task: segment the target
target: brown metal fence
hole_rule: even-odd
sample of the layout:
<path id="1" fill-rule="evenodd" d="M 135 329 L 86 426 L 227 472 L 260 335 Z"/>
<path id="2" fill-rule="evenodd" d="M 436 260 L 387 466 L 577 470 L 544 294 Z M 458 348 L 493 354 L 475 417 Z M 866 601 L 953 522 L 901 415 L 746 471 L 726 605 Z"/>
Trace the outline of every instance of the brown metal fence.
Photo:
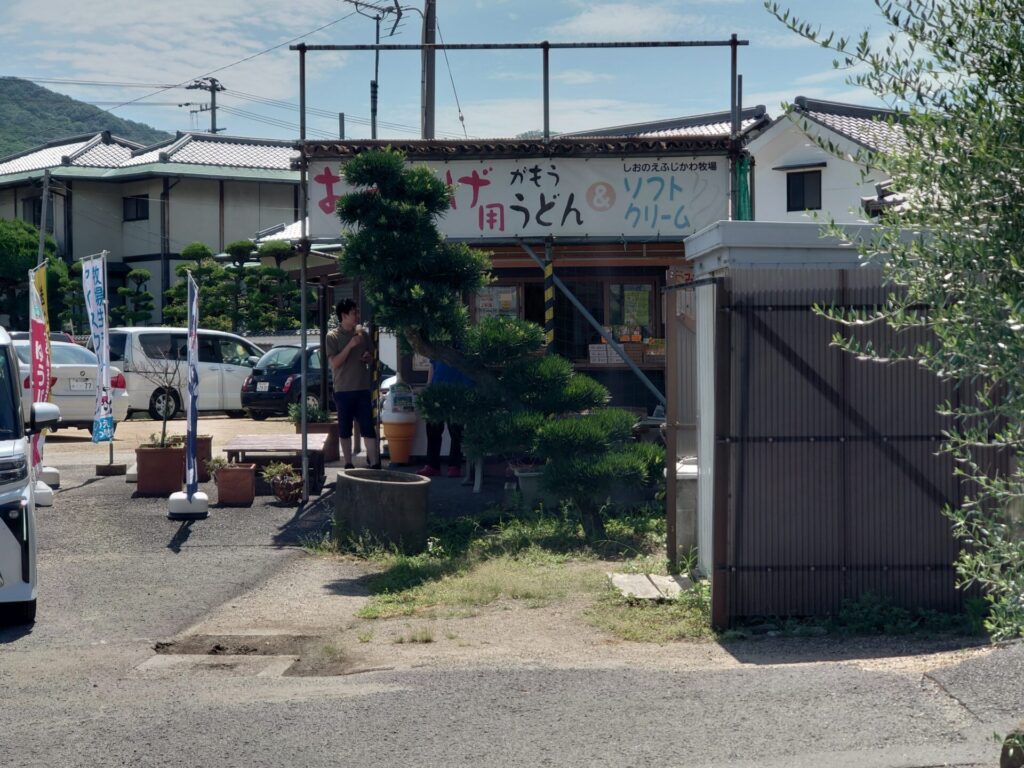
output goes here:
<path id="1" fill-rule="evenodd" d="M 960 499 L 951 459 L 938 451 L 945 422 L 935 411 L 938 403 L 959 398 L 959 391 L 911 362 L 877 364 L 859 360 L 829 344 L 833 334 L 844 328 L 815 314 L 812 305 L 867 306 L 882 303 L 886 294 L 874 270 L 771 271 L 736 271 L 719 285 L 716 315 L 716 385 L 713 612 L 715 624 L 723 627 L 739 616 L 835 614 L 845 600 L 873 591 L 906 608 L 960 609 L 964 595 L 956 587 L 953 566 L 959 548 L 941 508 Z M 879 350 L 912 349 L 927 338 L 920 332 L 895 334 L 883 325 L 847 329 Z"/>

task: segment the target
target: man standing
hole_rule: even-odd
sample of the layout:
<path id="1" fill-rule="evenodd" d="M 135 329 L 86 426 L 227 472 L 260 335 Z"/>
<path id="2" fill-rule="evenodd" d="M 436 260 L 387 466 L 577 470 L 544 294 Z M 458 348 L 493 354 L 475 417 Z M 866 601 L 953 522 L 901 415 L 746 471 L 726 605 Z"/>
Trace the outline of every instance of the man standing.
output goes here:
<path id="1" fill-rule="evenodd" d="M 334 395 L 338 417 L 342 451 L 346 468 L 352 468 L 352 445 L 353 421 L 357 422 L 367 450 L 367 460 L 372 469 L 380 469 L 380 463 L 377 438 L 372 411 L 371 389 L 372 379 L 370 367 L 374 358 L 367 333 L 359 324 L 359 309 L 352 299 L 343 299 L 337 303 L 336 310 L 339 326 L 327 334 L 325 351 L 328 363 L 332 371 Z"/>

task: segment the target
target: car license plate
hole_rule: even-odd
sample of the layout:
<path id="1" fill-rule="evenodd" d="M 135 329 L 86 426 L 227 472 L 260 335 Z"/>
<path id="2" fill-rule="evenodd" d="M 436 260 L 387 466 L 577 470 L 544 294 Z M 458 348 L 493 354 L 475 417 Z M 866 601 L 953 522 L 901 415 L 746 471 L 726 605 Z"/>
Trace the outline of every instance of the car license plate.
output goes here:
<path id="1" fill-rule="evenodd" d="M 258 382 L 257 384 L 256 391 L 260 392 L 264 392 L 269 391 L 269 382 Z"/>
<path id="2" fill-rule="evenodd" d="M 74 377 L 69 379 L 70 390 L 75 391 L 87 391 L 94 388 L 93 381 L 88 378 L 82 378 Z"/>

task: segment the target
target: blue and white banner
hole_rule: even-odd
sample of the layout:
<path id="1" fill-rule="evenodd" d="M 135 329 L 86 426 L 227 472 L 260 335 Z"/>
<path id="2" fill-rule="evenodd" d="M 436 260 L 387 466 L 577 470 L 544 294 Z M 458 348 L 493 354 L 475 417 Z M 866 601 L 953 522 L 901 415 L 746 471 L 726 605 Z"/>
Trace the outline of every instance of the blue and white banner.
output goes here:
<path id="1" fill-rule="evenodd" d="M 187 354 L 187 386 L 188 394 L 186 410 L 187 425 L 186 430 L 186 487 L 187 498 L 190 503 L 198 488 L 198 475 L 196 441 L 197 429 L 197 405 L 199 384 L 198 367 L 198 343 L 197 339 L 198 317 L 198 288 L 190 272 L 187 275 L 187 323 L 188 331 Z"/>
<path id="2" fill-rule="evenodd" d="M 92 441 L 96 443 L 113 441 L 114 425 L 112 408 L 109 351 L 109 328 L 107 323 L 105 282 L 106 278 L 105 257 L 101 255 L 83 261 L 82 265 L 83 287 L 86 312 L 89 319 L 92 345 L 97 357 L 96 395 Z"/>

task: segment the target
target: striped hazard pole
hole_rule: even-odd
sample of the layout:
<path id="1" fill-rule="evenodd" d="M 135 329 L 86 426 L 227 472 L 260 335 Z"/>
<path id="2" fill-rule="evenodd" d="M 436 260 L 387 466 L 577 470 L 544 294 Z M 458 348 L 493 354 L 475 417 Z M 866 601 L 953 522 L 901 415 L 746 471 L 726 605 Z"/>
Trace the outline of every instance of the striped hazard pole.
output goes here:
<path id="1" fill-rule="evenodd" d="M 375 427 L 379 429 L 380 399 L 380 386 L 381 382 L 380 371 L 379 343 L 380 341 L 380 329 L 378 324 L 374 321 L 371 332 L 373 349 L 372 376 L 372 410 Z"/>
<path id="2" fill-rule="evenodd" d="M 555 333 L 554 316 L 555 294 L 552 252 L 552 247 L 549 240 L 545 244 L 544 280 L 545 322 L 544 326 L 546 353 L 554 353 L 554 339 Z"/>

